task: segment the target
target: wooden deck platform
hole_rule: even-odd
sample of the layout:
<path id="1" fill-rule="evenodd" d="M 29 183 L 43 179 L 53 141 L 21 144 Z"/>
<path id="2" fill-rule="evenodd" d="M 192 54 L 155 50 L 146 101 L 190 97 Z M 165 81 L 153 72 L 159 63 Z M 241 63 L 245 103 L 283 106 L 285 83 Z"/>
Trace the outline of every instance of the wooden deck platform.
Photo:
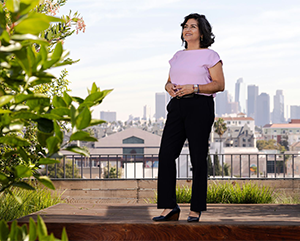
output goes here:
<path id="1" fill-rule="evenodd" d="M 70 240 L 300 240 L 300 205 L 263 205 L 209 204 L 207 211 L 202 214 L 200 223 L 188 223 L 186 220 L 189 210 L 189 204 L 180 204 L 181 209 L 180 220 L 175 222 L 153 222 L 151 218 L 160 214 L 161 210 L 157 210 L 155 205 L 125 204 L 59 204 L 54 206 L 17 220 L 19 224 L 28 223 L 30 216 L 35 220 L 38 214 L 42 216 L 48 228 L 49 233 L 53 232 L 55 236 L 59 238 L 63 228 L 65 226 Z"/>

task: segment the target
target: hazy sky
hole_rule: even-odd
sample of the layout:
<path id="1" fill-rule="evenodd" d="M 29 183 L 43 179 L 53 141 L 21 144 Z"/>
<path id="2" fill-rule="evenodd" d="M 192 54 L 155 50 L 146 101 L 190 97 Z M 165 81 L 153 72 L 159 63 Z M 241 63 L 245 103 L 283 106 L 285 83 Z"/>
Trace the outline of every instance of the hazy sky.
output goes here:
<path id="1" fill-rule="evenodd" d="M 85 97 L 92 83 L 96 82 L 101 89 L 114 89 L 99 107 L 95 108 L 93 115 L 96 119 L 100 117 L 100 111 L 117 111 L 117 119 L 126 120 L 130 114 L 142 117 L 144 104 L 150 106 L 152 116 L 155 112 L 155 92 L 164 92 L 164 85 L 168 77 L 169 67 L 168 61 L 176 51 L 182 49 L 180 36 L 181 32 L 180 24 L 186 15 L 196 12 L 205 15 L 213 27 L 213 32 L 217 38 L 211 48 L 219 53 L 223 61 L 223 65 L 227 90 L 233 95 L 235 83 L 238 78 L 242 77 L 247 84 L 254 84 L 259 86 L 259 93 L 265 92 L 269 94 L 272 106 L 274 96 L 277 89 L 282 89 L 285 97 L 285 105 L 300 105 L 300 6 L 300 0 L 254 0 L 250 1 L 224 0 L 87 0 L 69 0 L 67 4 L 61 9 L 58 15 L 65 14 L 70 10 L 79 12 L 83 17 L 87 26 L 85 33 L 75 34 L 65 42 L 65 48 L 71 50 L 71 58 L 80 60 L 80 62 L 67 68 L 69 72 L 70 87 L 73 95 Z"/>

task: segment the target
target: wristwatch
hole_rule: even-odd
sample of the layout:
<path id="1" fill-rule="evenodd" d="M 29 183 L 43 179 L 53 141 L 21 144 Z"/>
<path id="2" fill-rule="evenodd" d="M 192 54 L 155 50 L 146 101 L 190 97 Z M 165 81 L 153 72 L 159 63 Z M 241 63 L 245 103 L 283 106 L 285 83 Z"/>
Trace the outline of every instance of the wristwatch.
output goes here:
<path id="1" fill-rule="evenodd" d="M 193 88 L 193 92 L 196 93 L 198 93 L 199 89 L 199 85 L 195 84 L 194 84 Z"/>

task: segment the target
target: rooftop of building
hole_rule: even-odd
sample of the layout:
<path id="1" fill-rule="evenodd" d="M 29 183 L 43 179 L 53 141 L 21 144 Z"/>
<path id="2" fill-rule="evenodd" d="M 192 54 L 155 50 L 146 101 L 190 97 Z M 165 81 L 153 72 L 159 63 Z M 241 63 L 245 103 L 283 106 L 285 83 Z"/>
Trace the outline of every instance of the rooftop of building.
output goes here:
<path id="1" fill-rule="evenodd" d="M 215 120 L 218 120 L 220 118 L 224 119 L 224 121 L 246 121 L 246 120 L 250 121 L 254 121 L 255 120 L 251 117 L 216 117 Z"/>
<path id="2" fill-rule="evenodd" d="M 279 129 L 286 128 L 300 128 L 300 123 L 282 123 L 278 124 L 267 124 L 262 128 L 281 128 Z"/>

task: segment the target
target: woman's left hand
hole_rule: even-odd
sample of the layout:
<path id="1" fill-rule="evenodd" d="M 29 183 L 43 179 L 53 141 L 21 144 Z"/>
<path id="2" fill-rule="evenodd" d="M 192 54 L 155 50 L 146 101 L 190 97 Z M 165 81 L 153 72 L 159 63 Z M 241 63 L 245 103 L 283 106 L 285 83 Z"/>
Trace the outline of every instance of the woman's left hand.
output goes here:
<path id="1" fill-rule="evenodd" d="M 190 94 L 194 92 L 194 89 L 192 84 L 189 84 L 185 85 L 177 85 L 176 87 L 178 91 L 176 92 L 176 96 L 182 97 L 182 96 Z"/>

